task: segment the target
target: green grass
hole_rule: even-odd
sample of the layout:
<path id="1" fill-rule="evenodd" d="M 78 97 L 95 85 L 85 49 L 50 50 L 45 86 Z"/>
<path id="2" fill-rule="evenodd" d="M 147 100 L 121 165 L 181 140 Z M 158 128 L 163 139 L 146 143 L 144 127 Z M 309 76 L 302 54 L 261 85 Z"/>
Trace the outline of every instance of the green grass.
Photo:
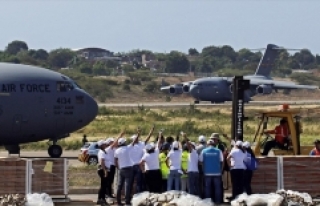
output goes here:
<path id="1" fill-rule="evenodd" d="M 87 126 L 74 133 L 69 137 L 58 142 L 65 150 L 78 150 L 82 145 L 81 140 L 83 134 L 87 134 L 88 140 L 93 141 L 106 138 L 111 136 L 116 137 L 125 128 L 127 138 L 134 134 L 138 126 L 142 129 L 142 137 L 146 136 L 152 126 L 155 125 L 156 127 L 153 137 L 153 139 L 160 129 L 165 129 L 164 136 L 175 136 L 181 131 L 186 132 L 191 140 L 196 140 L 199 135 L 204 135 L 208 136 L 214 132 L 231 134 L 231 109 L 227 108 L 221 108 L 199 109 L 192 105 L 186 108 L 174 109 L 150 109 L 146 108 L 142 105 L 135 109 L 125 110 L 118 110 L 107 108 L 100 108 L 98 117 Z M 302 145 L 310 145 L 318 136 L 320 129 L 318 122 L 320 115 L 320 107 L 311 107 L 300 107 L 303 125 L 303 133 L 301 139 Z M 249 120 L 244 122 L 244 134 L 245 140 L 252 140 L 259 121 L 256 116 L 256 112 L 263 108 L 247 106 L 244 114 L 249 117 Z M 47 141 L 21 145 L 22 149 L 40 150 L 48 148 Z M 268 128 L 273 128 L 279 121 L 279 119 L 274 119 L 269 122 Z M 263 109 L 267 109 L 265 106 Z"/>

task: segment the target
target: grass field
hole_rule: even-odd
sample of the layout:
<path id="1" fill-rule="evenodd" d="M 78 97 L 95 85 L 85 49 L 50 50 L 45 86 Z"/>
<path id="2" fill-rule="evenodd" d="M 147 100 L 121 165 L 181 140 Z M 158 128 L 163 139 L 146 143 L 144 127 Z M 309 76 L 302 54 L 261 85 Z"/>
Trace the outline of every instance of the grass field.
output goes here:
<path id="1" fill-rule="evenodd" d="M 95 141 L 100 139 L 104 139 L 108 137 L 116 137 L 124 128 L 127 131 L 126 136 L 127 138 L 134 134 L 137 128 L 141 126 L 143 138 L 148 134 L 149 130 L 153 125 L 157 126 L 153 136 L 153 139 L 160 129 L 164 129 L 164 136 L 175 136 L 181 131 L 186 132 L 191 140 L 196 140 L 199 135 L 208 136 L 214 132 L 231 134 L 231 109 L 227 107 L 225 108 L 198 108 L 194 105 L 190 105 L 189 107 L 177 109 L 150 109 L 140 106 L 138 108 L 129 110 L 117 110 L 105 108 L 100 108 L 99 114 L 95 120 L 85 127 L 74 133 L 69 137 L 58 142 L 65 150 L 76 150 L 80 148 L 82 144 L 81 140 L 83 133 L 87 135 L 89 141 Z M 303 127 L 303 133 L 301 136 L 302 145 L 309 145 L 317 138 L 320 131 L 319 123 L 320 113 L 320 106 L 291 106 L 299 110 L 302 117 Z M 258 126 L 257 112 L 263 109 L 276 109 L 277 106 L 264 107 L 252 106 L 247 106 L 245 110 L 245 116 L 249 116 L 249 120 L 244 122 L 244 134 L 245 140 L 251 141 Z M 38 150 L 47 149 L 47 141 L 20 145 L 24 149 Z M 268 128 L 273 128 L 279 121 L 279 119 L 271 119 Z"/>
<path id="2" fill-rule="evenodd" d="M 155 134 L 163 127 L 165 136 L 174 135 L 181 131 L 188 133 L 190 138 L 194 140 L 201 134 L 208 136 L 213 132 L 226 133 L 230 134 L 231 126 L 231 109 L 227 108 L 198 109 L 192 105 L 190 107 L 175 110 L 169 109 L 148 109 L 141 107 L 131 110 L 116 110 L 101 108 L 99 117 L 86 127 L 75 133 L 69 138 L 60 143 L 67 149 L 78 149 L 81 145 L 81 138 L 84 133 L 88 135 L 90 141 L 98 140 L 111 136 L 116 136 L 122 129 L 126 128 L 128 132 L 126 137 L 130 137 L 139 125 L 142 129 L 145 137 L 154 123 L 156 127 Z M 303 127 L 303 132 L 301 140 L 303 145 L 310 145 L 318 136 L 320 129 L 318 125 L 318 121 L 320 117 L 320 106 L 292 106 L 292 108 L 299 109 L 302 117 Z M 81 166 L 74 167 L 70 166 L 68 171 L 69 177 L 69 185 L 71 188 L 86 187 L 97 187 L 100 183 L 97 175 L 95 166 Z M 246 106 L 245 115 L 251 118 L 244 123 L 244 127 L 245 139 L 250 141 L 253 137 L 259 121 L 256 115 L 261 109 L 276 109 L 276 106 L 265 107 L 263 108 L 255 106 Z M 36 143 L 27 145 L 26 148 L 33 149 L 44 149 L 47 147 L 46 143 Z M 267 128 L 272 128 L 278 123 L 278 119 L 273 119 Z"/>

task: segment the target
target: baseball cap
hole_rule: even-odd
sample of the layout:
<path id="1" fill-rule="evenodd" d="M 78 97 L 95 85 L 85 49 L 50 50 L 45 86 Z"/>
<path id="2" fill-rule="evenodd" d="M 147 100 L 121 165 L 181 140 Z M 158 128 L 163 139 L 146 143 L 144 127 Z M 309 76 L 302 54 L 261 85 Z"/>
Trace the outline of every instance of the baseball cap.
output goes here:
<path id="1" fill-rule="evenodd" d="M 198 139 L 200 143 L 201 141 L 202 143 L 206 141 L 206 137 L 204 135 L 200 135 Z"/>
<path id="2" fill-rule="evenodd" d="M 105 141 L 101 140 L 97 142 L 97 144 L 99 147 L 104 144 L 105 144 Z"/>
<path id="3" fill-rule="evenodd" d="M 245 143 L 244 141 L 243 145 L 242 143 L 243 147 L 247 148 L 250 148 L 251 145 L 250 144 L 247 140 Z"/>
<path id="4" fill-rule="evenodd" d="M 236 144 L 234 145 L 238 146 L 242 146 L 243 142 L 241 141 L 236 141 Z"/>
<path id="5" fill-rule="evenodd" d="M 105 142 L 105 144 L 111 144 L 109 143 L 114 142 L 114 139 L 112 138 L 107 138 Z"/>
<path id="6" fill-rule="evenodd" d="M 211 137 L 209 138 L 214 139 L 219 139 L 219 134 L 217 133 L 212 133 Z"/>
<path id="7" fill-rule="evenodd" d="M 172 145 L 174 149 L 175 148 L 179 148 L 179 143 L 176 141 L 174 141 Z"/>
<path id="8" fill-rule="evenodd" d="M 118 141 L 119 146 L 120 145 L 123 145 L 126 141 L 126 139 L 124 138 L 120 138 Z"/>

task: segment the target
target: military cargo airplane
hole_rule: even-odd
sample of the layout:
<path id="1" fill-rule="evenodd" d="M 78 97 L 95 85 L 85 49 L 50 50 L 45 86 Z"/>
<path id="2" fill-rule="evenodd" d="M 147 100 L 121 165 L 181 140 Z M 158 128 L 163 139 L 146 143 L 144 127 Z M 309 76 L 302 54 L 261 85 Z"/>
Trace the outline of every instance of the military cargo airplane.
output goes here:
<path id="1" fill-rule="evenodd" d="M 293 89 L 318 89 L 318 86 L 306 85 L 298 85 L 292 82 L 284 81 L 276 81 L 271 78 L 270 74 L 276 58 L 277 58 L 279 50 L 284 49 L 276 45 L 268 44 L 264 54 L 261 59 L 256 70 L 255 74 L 251 75 L 244 76 L 244 79 L 250 80 L 250 89 L 245 91 L 244 101 L 247 102 L 251 101 L 253 96 L 258 95 L 264 95 L 271 94 L 273 91 L 278 92 L 278 90 L 284 90 L 287 92 Z M 194 103 L 198 103 L 201 101 L 210 101 L 213 103 L 222 103 L 226 101 L 232 101 L 232 89 L 233 77 L 206 77 L 204 78 L 200 78 L 190 82 L 185 82 L 168 86 L 161 87 L 161 91 L 169 91 L 170 94 L 177 94 L 186 93 L 190 95 L 195 99 Z"/>
<path id="2" fill-rule="evenodd" d="M 19 64 L 4 63 L 0 63 L 0 144 L 11 154 L 20 154 L 20 148 L 19 144 L 48 140 L 52 141 L 52 145 L 48 149 L 48 153 L 50 157 L 57 158 L 62 155 L 62 148 L 57 143 L 58 140 L 69 136 L 69 133 L 73 132 L 83 127 L 91 122 L 96 117 L 98 109 L 98 105 L 92 97 L 82 89 L 71 79 L 63 74 L 39 67 Z"/>

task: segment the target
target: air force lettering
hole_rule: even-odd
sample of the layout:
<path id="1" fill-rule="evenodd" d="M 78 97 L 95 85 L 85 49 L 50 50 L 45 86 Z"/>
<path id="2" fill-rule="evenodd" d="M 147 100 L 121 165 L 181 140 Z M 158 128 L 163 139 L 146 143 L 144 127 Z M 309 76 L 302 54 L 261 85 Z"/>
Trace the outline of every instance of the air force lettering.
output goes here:
<path id="1" fill-rule="evenodd" d="M 202 158 L 203 166 L 203 170 L 205 175 L 210 176 L 220 176 L 222 168 L 221 169 L 221 164 L 223 161 L 223 157 L 222 153 L 219 149 L 212 147 L 208 147 L 202 151 L 202 154 L 200 158 Z"/>
<path id="2" fill-rule="evenodd" d="M 50 85 L 48 84 L 16 84 L 2 84 L 1 88 L 0 88 L 2 92 L 8 92 L 13 93 L 11 92 L 16 92 L 21 91 L 19 92 L 37 93 L 50 93 Z"/>

